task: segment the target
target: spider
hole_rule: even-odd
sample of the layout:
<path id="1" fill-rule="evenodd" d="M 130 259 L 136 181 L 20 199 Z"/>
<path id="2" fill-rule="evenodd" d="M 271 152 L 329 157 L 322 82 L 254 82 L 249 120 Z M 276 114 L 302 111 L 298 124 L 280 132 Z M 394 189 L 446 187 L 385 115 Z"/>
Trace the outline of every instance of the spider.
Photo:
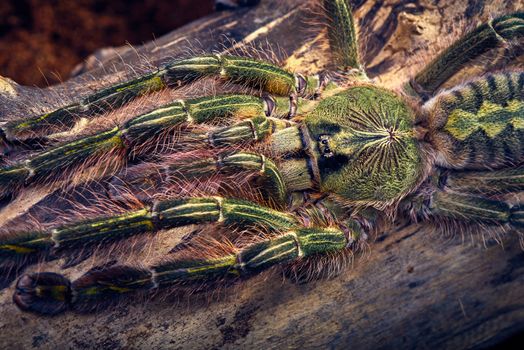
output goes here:
<path id="1" fill-rule="evenodd" d="M 277 265 L 284 265 L 295 278 L 308 280 L 323 263 L 360 250 L 367 240 L 390 225 L 396 216 L 436 223 L 446 227 L 476 226 L 489 234 L 510 229 L 520 233 L 524 222 L 520 201 L 510 199 L 522 189 L 524 90 L 524 71 L 507 71 L 487 74 L 445 91 L 440 87 L 476 58 L 489 51 L 519 41 L 524 35 L 524 12 L 494 18 L 458 39 L 396 92 L 377 86 L 368 78 L 360 57 L 357 36 L 349 2 L 342 0 L 322 0 L 328 39 L 335 71 L 306 76 L 286 70 L 270 62 L 239 56 L 208 54 L 173 60 L 152 72 L 102 90 L 75 103 L 36 117 L 3 123 L 2 136 L 7 148 L 35 140 L 44 140 L 84 118 L 90 118 L 131 103 L 139 97 L 165 88 L 180 89 L 214 76 L 227 85 L 240 86 L 237 92 L 176 100 L 136 115 L 129 115 L 114 128 L 99 127 L 89 134 L 28 155 L 24 153 L 13 163 L 0 168 L 0 195 L 9 200 L 25 187 L 63 181 L 66 175 L 78 174 L 82 181 L 94 180 L 108 191 L 108 199 L 94 204 L 101 209 L 83 219 L 71 219 L 58 226 L 27 230 L 13 230 L 0 236 L 0 265 L 6 275 L 42 260 L 82 256 L 105 245 L 177 227 L 196 225 L 197 229 L 163 259 L 138 265 L 116 263 L 92 269 L 73 281 L 60 274 L 48 272 L 24 274 L 18 279 L 13 300 L 20 309 L 45 315 L 86 309 L 126 296 L 169 289 L 202 288 L 246 278 Z"/>

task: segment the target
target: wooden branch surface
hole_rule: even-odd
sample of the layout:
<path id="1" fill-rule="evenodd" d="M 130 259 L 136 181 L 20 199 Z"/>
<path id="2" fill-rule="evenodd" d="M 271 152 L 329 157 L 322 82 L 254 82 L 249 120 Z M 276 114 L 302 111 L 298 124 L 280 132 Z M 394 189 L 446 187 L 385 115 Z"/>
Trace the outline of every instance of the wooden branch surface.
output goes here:
<path id="1" fill-rule="evenodd" d="M 131 348 L 186 349 L 235 348 L 403 348 L 438 348 L 442 349 L 485 348 L 524 330 L 524 254 L 515 235 L 509 234 L 502 239 L 502 246 L 491 242 L 485 246 L 470 243 L 470 236 L 445 237 L 424 226 L 412 225 L 382 234 L 370 247 L 370 253 L 355 260 L 354 266 L 333 279 L 297 285 L 282 279 L 278 273 L 263 274 L 230 291 L 218 301 L 189 303 L 185 300 L 178 303 L 157 300 L 124 304 L 98 314 L 85 315 L 70 313 L 53 318 L 39 317 L 19 311 L 11 302 L 12 287 L 0 291 L 0 348 L 92 348 L 107 349 Z M 120 58 L 103 58 L 104 69 L 86 65 L 87 73 L 57 86 L 43 90 L 21 87 L 6 79 L 0 79 L 0 118 L 7 119 L 39 112 L 122 77 L 126 67 L 122 62 L 138 66 L 144 58 L 156 64 L 187 52 L 188 43 L 197 43 L 207 50 L 220 50 L 232 44 L 225 37 L 251 44 L 270 42 L 288 55 L 287 66 L 307 72 L 322 68 L 327 54 L 317 41 L 318 31 L 313 30 L 315 14 L 308 11 L 301 0 L 263 0 L 258 8 L 218 13 L 185 27 L 140 48 L 119 50 Z M 466 24 L 476 24 L 490 14 L 514 11 L 523 5 L 513 1 L 486 2 L 482 0 L 464 2 L 417 0 L 360 0 L 357 17 L 365 38 L 368 67 L 382 85 L 398 86 L 424 57 L 434 52 L 438 38 L 449 37 L 449 28 L 458 28 L 459 18 Z M 58 270 L 60 265 L 47 264 L 33 269 Z M 80 270 L 68 269 L 70 275 L 78 274 Z M 20 211 L 26 210 L 21 200 Z M 517 67 L 524 67 L 518 60 Z"/>

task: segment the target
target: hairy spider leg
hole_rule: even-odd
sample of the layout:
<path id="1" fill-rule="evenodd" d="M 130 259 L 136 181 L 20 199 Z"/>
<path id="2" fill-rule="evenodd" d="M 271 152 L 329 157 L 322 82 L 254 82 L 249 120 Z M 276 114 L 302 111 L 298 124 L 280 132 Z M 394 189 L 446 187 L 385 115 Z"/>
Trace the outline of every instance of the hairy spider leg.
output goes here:
<path id="1" fill-rule="evenodd" d="M 522 229 L 524 225 L 522 205 L 520 203 L 516 205 L 511 205 L 504 201 L 472 194 L 438 190 L 433 193 L 430 200 L 429 210 L 432 215 L 443 217 L 447 217 L 452 219 L 476 223 L 487 223 L 503 225 L 510 224 L 513 228 Z"/>
<path id="2" fill-rule="evenodd" d="M 446 81 L 472 61 L 490 50 L 506 45 L 514 40 L 520 39 L 524 37 L 524 13 L 520 12 L 495 18 L 479 26 L 459 39 L 441 53 L 415 76 L 406 87 L 406 90 L 414 92 L 424 100 L 430 98 L 440 87 Z"/>
<path id="3" fill-rule="evenodd" d="M 72 127 L 77 120 L 83 117 L 89 117 L 98 115 L 122 106 L 136 98 L 155 91 L 159 91 L 167 86 L 162 78 L 161 70 L 134 79 L 105 88 L 95 93 L 84 98 L 79 102 L 62 107 L 44 114 L 32 117 L 16 119 L 7 123 L 1 127 L 2 135 L 8 142 L 12 142 L 18 139 L 32 138 L 44 136 L 57 131 L 64 127 Z"/>
<path id="4" fill-rule="evenodd" d="M 56 314 L 70 309 L 77 310 L 92 308 L 102 302 L 139 291 L 153 291 L 168 287 L 175 287 L 185 283 L 209 282 L 219 279 L 226 279 L 250 276 L 276 265 L 300 261 L 311 256 L 343 251 L 348 248 L 350 240 L 343 231 L 335 227 L 304 227 L 298 224 L 295 228 L 285 230 L 283 234 L 263 240 L 241 248 L 237 248 L 230 254 L 220 257 L 196 259 L 194 258 L 166 259 L 150 266 L 143 268 L 131 266 L 114 266 L 96 271 L 89 272 L 72 282 L 62 275 L 47 272 L 24 275 L 18 281 L 13 299 L 21 309 L 42 314 Z M 215 216 L 219 215 L 216 210 Z"/>
<path id="5" fill-rule="evenodd" d="M 496 195 L 524 191 L 524 166 L 519 167 L 488 171 L 470 171 L 452 172 L 445 176 L 445 185 L 458 192 L 488 195 Z"/>
<path id="6" fill-rule="evenodd" d="M 104 89 L 92 95 L 86 97 L 78 103 L 73 104 L 39 116 L 13 121 L 2 126 L 2 132 L 7 141 L 22 137 L 24 133 L 45 135 L 51 133 L 58 127 L 63 125 L 70 126 L 75 123 L 75 117 L 93 116 L 124 105 L 136 97 L 168 87 L 177 87 L 203 77 L 218 77 L 225 81 L 260 89 L 265 92 L 281 96 L 290 96 L 295 106 L 298 97 L 317 96 L 327 84 L 326 76 L 318 76 L 308 77 L 290 72 L 274 64 L 248 58 L 215 54 L 199 56 L 177 60 L 169 63 L 155 72 Z"/>
<path id="7" fill-rule="evenodd" d="M 227 221 L 227 213 L 235 215 L 235 200 L 217 197 L 193 200 L 199 203 L 190 202 L 194 199 L 177 199 L 173 201 L 162 201 L 151 206 L 121 215 L 65 225 L 47 232 L 15 232 L 0 239 L 0 257 L 7 261 L 33 262 L 36 256 L 49 257 L 49 252 L 72 249 L 80 249 L 86 246 L 108 241 L 120 240 L 139 234 L 157 231 L 161 229 L 205 222 Z M 230 167 L 240 167 L 248 170 L 259 166 L 264 168 L 260 175 L 273 182 L 272 186 L 280 193 L 281 198 L 286 191 L 297 191 L 314 188 L 318 181 L 318 169 L 314 160 L 315 154 L 310 143 L 306 141 L 310 138 L 305 127 L 289 127 L 274 133 L 271 145 L 281 154 L 302 151 L 297 157 L 284 160 L 276 167 L 271 159 L 264 158 L 263 163 L 261 155 L 243 153 L 233 154 L 227 159 Z M 290 215 L 244 201 L 238 203 L 248 203 L 245 207 L 253 205 L 258 210 L 266 210 L 270 214 L 251 216 L 252 223 L 260 222 L 271 226 L 268 218 L 277 217 L 294 220 Z M 181 209 L 179 223 L 169 219 L 163 208 L 175 205 L 169 212 L 175 213 Z M 243 221 L 233 216 L 230 221 Z M 293 129 L 291 134 L 286 129 Z M 248 135 L 253 138 L 253 131 Z M 210 210 L 214 205 L 215 211 Z M 201 208 L 204 212 L 198 213 Z M 218 213 L 218 217 L 213 216 Z"/>
<path id="8" fill-rule="evenodd" d="M 272 132 L 289 124 L 285 121 L 266 117 L 286 108 L 282 106 L 283 100 L 271 98 L 262 98 L 246 95 L 224 95 L 177 101 L 131 119 L 122 125 L 100 133 L 75 140 L 32 156 L 13 165 L 0 169 L 0 197 L 15 193 L 20 187 L 32 183 L 45 182 L 79 166 L 95 162 L 97 157 L 116 155 L 120 160 L 135 156 L 146 144 L 151 144 L 174 128 L 184 124 L 197 124 L 224 119 L 246 119 L 238 125 L 219 129 L 209 134 L 208 141 L 214 147 L 242 141 L 249 136 L 259 141 Z M 114 166 L 106 169 L 106 173 L 117 171 Z"/>
<path id="9" fill-rule="evenodd" d="M 207 157 L 197 160 L 184 161 L 168 165 L 164 170 L 164 178 L 175 178 L 181 173 L 187 174 L 187 178 L 202 176 L 207 176 L 223 172 L 233 172 L 245 170 L 254 171 L 258 172 L 258 177 L 264 180 L 263 190 L 267 195 L 267 200 L 272 202 L 277 206 L 283 207 L 286 202 L 288 193 L 286 183 L 279 169 L 274 161 L 261 154 L 246 152 L 230 153 L 232 152 L 225 152 L 212 157 Z"/>
<path id="10" fill-rule="evenodd" d="M 349 0 L 323 0 L 322 4 L 327 20 L 327 27 L 329 43 L 334 63 L 341 71 L 348 73 L 355 77 L 367 80 L 365 69 L 360 59 L 357 33 L 352 12 L 352 8 Z"/>
<path id="11" fill-rule="evenodd" d="M 459 228 L 458 223 L 481 225 L 481 232 L 489 234 L 500 228 L 515 230 L 520 233 L 524 228 L 524 215 L 521 193 L 524 188 L 523 166 L 515 168 L 507 168 L 499 170 L 472 171 L 440 169 L 430 177 L 420 190 L 404 200 L 400 207 L 411 211 L 412 216 L 425 219 L 430 218 L 436 219 L 436 223 L 453 230 Z M 467 228 L 463 225 L 460 229 Z"/>

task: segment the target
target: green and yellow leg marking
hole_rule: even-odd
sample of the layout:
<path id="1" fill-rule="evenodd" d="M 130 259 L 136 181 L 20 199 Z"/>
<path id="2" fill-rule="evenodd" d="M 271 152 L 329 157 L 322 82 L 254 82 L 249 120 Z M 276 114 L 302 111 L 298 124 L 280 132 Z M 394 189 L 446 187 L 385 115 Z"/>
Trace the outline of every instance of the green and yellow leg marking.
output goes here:
<path id="1" fill-rule="evenodd" d="M 223 147 L 237 144 L 259 142 L 267 138 L 271 135 L 278 131 L 295 124 L 284 120 L 274 118 L 258 117 L 254 117 L 230 126 L 215 129 L 209 132 L 205 137 L 210 146 L 215 147 Z"/>
<path id="2" fill-rule="evenodd" d="M 13 121 L 6 124 L 2 129 L 7 140 L 11 141 L 22 138 L 26 135 L 30 137 L 49 134 L 64 126 L 68 127 L 72 127 L 78 118 L 97 115 L 124 105 L 137 97 L 156 91 L 163 89 L 166 85 L 161 76 L 163 71 L 159 71 L 106 88 L 81 100 L 80 102 L 66 106 L 45 114 L 25 119 Z"/>
<path id="3" fill-rule="evenodd" d="M 181 172 L 190 176 L 207 176 L 222 172 L 233 172 L 241 170 L 258 171 L 259 178 L 263 179 L 263 189 L 267 194 L 268 199 L 280 206 L 284 205 L 287 198 L 287 193 L 286 184 L 276 164 L 270 159 L 261 154 L 242 152 L 237 153 L 231 153 L 221 154 L 215 157 L 210 157 L 197 160 L 191 160 L 185 164 L 174 164 L 166 167 L 167 177 L 176 176 Z"/>
<path id="4" fill-rule="evenodd" d="M 456 192 L 469 193 L 474 193 L 488 195 L 495 195 L 505 193 L 524 191 L 524 167 L 520 166 L 521 167 L 487 171 L 453 172 L 447 176 L 445 183 L 447 187 Z"/>
<path id="5" fill-rule="evenodd" d="M 297 97 L 317 96 L 327 83 L 326 77 L 307 77 L 287 71 L 273 64 L 258 60 L 240 57 L 215 55 L 205 55 L 185 59 L 175 60 L 154 72 L 104 89 L 85 98 L 78 102 L 36 117 L 10 122 L 2 128 L 6 140 L 14 140 L 20 138 L 25 134 L 32 136 L 50 134 L 61 126 L 72 126 L 79 117 L 87 117 L 99 114 L 122 106 L 137 97 L 169 87 L 176 87 L 200 78 L 216 76 L 226 81 L 260 89 L 271 94 L 283 96 L 294 96 L 293 104 Z"/>
<path id="6" fill-rule="evenodd" d="M 169 64 L 165 67 L 166 73 L 166 78 L 172 86 L 204 77 L 218 76 L 224 80 L 260 89 L 271 94 L 282 96 L 288 96 L 292 95 L 303 96 L 311 96 L 315 95 L 325 82 L 318 77 L 305 77 L 301 75 L 292 73 L 271 63 L 242 57 L 215 55 L 204 55 L 177 61 Z"/>
<path id="7" fill-rule="evenodd" d="M 135 149 L 135 145 L 140 145 L 152 140 L 156 136 L 164 131 L 184 123 L 202 123 L 224 119 L 248 119 L 237 126 L 218 130 L 208 138 L 212 145 L 218 146 L 235 143 L 237 139 L 244 140 L 246 135 L 236 133 L 248 130 L 250 137 L 259 140 L 274 130 L 282 127 L 286 122 L 267 118 L 266 115 L 273 113 L 283 106 L 262 98 L 245 95 L 224 95 L 213 97 L 207 97 L 175 102 L 134 118 L 130 120 L 122 126 L 95 135 L 82 138 L 43 152 L 11 166 L 0 169 L 0 197 L 15 192 L 17 188 L 32 182 L 53 177 L 69 169 L 84 163 L 88 159 L 114 151 L 124 153 Z M 112 171 L 116 169 L 107 169 Z"/>
<path id="8" fill-rule="evenodd" d="M 65 225 L 47 232 L 31 233 L 21 233 L 4 238 L 0 238 L 0 258 L 17 261 L 36 256 L 46 256 L 52 248 L 54 251 L 81 249 L 90 245 L 125 239 L 140 234 L 177 227 L 195 224 L 218 223 L 244 225 L 258 224 L 273 230 L 285 230 L 299 225 L 296 218 L 289 214 L 256 204 L 248 201 L 218 197 L 202 197 L 170 200 L 158 202 L 154 206 L 126 213 L 121 215 L 106 217 Z"/>
<path id="9" fill-rule="evenodd" d="M 433 194 L 431 199 L 430 210 L 433 215 L 455 219 L 470 222 L 498 224 L 510 224 L 516 227 L 523 227 L 522 212 L 518 207 L 512 207 L 506 202 L 468 194 L 450 193 L 438 191 Z"/>
<path id="10" fill-rule="evenodd" d="M 521 12 L 499 17 L 481 25 L 458 40 L 439 55 L 431 62 L 419 73 L 415 77 L 407 88 L 412 90 L 424 99 L 426 99 L 434 94 L 442 84 L 473 60 L 492 49 L 505 45 L 512 41 L 524 37 L 524 13 Z"/>
<path id="11" fill-rule="evenodd" d="M 513 227 L 517 228 L 517 229 L 522 231 L 524 228 L 524 204 L 523 206 L 521 202 L 520 204 L 513 206 L 511 209 L 510 221 Z"/>
<path id="12" fill-rule="evenodd" d="M 71 142 L 36 155 L 18 163 L 12 166 L 6 167 L 0 169 L 0 198 L 16 192 L 19 188 L 26 184 L 33 182 L 44 181 L 51 178 L 56 178 L 56 174 L 63 175 L 63 172 L 75 166 L 96 155 L 101 155 L 119 149 L 124 149 L 124 144 L 121 132 L 118 127 L 114 129 L 100 133 L 96 135 L 80 139 Z"/>
<path id="13" fill-rule="evenodd" d="M 288 191 L 292 192 L 310 189 L 317 189 L 320 182 L 320 170 L 318 164 L 318 152 L 316 149 L 316 144 L 312 139 L 309 131 L 307 127 L 303 125 L 295 125 L 282 129 L 275 133 L 269 141 L 271 149 L 277 154 L 287 156 L 287 160 L 278 165 L 287 184 Z"/>
<path id="14" fill-rule="evenodd" d="M 131 119 L 122 127 L 123 136 L 132 141 L 143 142 L 157 134 L 167 129 L 185 123 L 192 124 L 198 124 L 220 120 L 243 119 L 258 117 L 263 118 L 274 113 L 275 107 L 270 105 L 265 99 L 247 95 L 221 95 L 223 96 L 205 97 L 187 100 L 179 100 L 167 105 L 161 107 L 150 112 Z"/>
<path id="15" fill-rule="evenodd" d="M 328 22 L 328 34 L 329 42 L 334 61 L 338 68 L 346 72 L 351 72 L 359 78 L 367 81 L 365 70 L 360 60 L 358 43 L 354 20 L 353 18 L 351 5 L 349 0 L 323 0 L 323 6 Z"/>
<path id="16" fill-rule="evenodd" d="M 219 258 L 205 259 L 181 259 L 164 261 L 146 268 L 140 268 L 129 266 L 115 266 L 88 273 L 71 283 L 64 276 L 50 273 L 40 273 L 25 275 L 19 279 L 13 301 L 23 310 L 46 314 L 55 314 L 70 309 L 92 308 L 108 299 L 124 296 L 136 291 L 150 291 L 195 282 L 211 282 L 219 279 L 249 276 L 276 265 L 297 261 L 315 255 L 321 255 L 342 251 L 347 248 L 349 242 L 346 234 L 337 228 L 309 228 L 300 227 L 286 231 L 283 235 L 270 238 L 239 249 L 234 253 Z"/>

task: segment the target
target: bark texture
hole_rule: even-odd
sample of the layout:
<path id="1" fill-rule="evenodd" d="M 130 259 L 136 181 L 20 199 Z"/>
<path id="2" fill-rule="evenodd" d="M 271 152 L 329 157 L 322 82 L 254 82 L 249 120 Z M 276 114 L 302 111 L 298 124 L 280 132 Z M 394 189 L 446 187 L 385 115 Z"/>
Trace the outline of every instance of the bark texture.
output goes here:
<path id="1" fill-rule="evenodd" d="M 197 301 L 156 299 L 145 302 L 138 300 L 95 314 L 68 313 L 54 318 L 43 318 L 20 312 L 11 301 L 12 287 L 0 291 L 0 348 L 157 348 L 161 349 L 258 348 L 438 348 L 442 349 L 485 348 L 498 343 L 524 330 L 524 253 L 516 236 L 510 233 L 501 238 L 502 245 L 491 242 L 480 243 L 480 235 L 445 237 L 422 225 L 409 225 L 384 233 L 371 245 L 369 254 L 355 258 L 354 266 L 335 278 L 297 285 L 281 278 L 278 273 L 267 273 L 225 293 L 219 300 Z M 263 0 L 258 7 L 230 12 L 221 12 L 193 23 L 140 48 L 119 50 L 119 58 L 108 54 L 102 58 L 103 67 L 92 61 L 79 68 L 83 74 L 60 85 L 43 90 L 23 87 L 0 77 L 0 116 L 3 120 L 40 112 L 122 78 L 129 72 L 128 65 L 141 67 L 144 61 L 157 64 L 199 48 L 223 51 L 233 46 L 274 44 L 276 55 L 284 56 L 287 67 L 309 73 L 326 67 L 327 48 L 321 44 L 317 16 L 300 0 Z M 356 19 L 361 29 L 367 65 L 372 76 L 387 88 L 399 86 L 440 48 L 466 25 L 474 25 L 494 14 L 506 13 L 524 8 L 522 1 L 387 0 L 361 0 L 357 2 Z M 30 192 L 0 212 L 4 218 L 24 213 L 46 190 Z M 467 75 L 484 70 L 486 66 L 509 66 L 509 62 L 491 57 L 469 71 Z M 61 266 L 56 262 L 34 267 L 30 270 L 58 270 Z M 65 270 L 69 277 L 76 276 L 87 267 L 82 265 Z M 522 60 L 516 60 L 510 65 L 524 68 Z M 462 76 L 450 83 L 461 82 Z"/>

